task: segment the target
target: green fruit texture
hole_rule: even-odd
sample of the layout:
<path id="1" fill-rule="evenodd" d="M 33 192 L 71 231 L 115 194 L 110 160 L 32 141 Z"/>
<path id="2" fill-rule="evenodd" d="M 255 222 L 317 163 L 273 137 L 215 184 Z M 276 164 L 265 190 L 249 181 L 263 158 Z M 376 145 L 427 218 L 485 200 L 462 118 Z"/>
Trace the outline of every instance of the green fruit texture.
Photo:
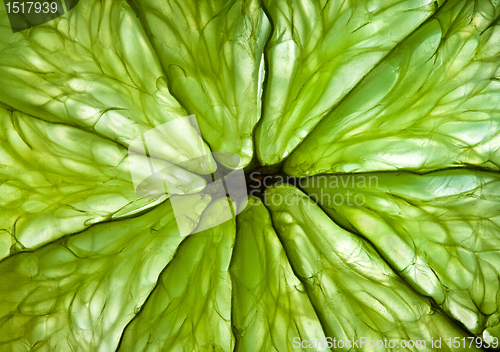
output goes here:
<path id="1" fill-rule="evenodd" d="M 85 0 L 58 18 L 22 31 L 13 31 L 7 13 L 14 2 L 3 0 L 0 11 L 0 352 L 145 352 L 432 351 L 474 351 L 500 349 L 500 4 L 499 0 Z M 128 150 L 149 131 L 187 116 L 195 116 L 198 127 L 186 124 L 153 141 L 158 164 L 178 165 L 172 182 L 182 182 L 184 191 L 157 198 L 137 195 L 131 171 L 148 172 L 135 164 Z M 213 183 L 232 167 L 225 155 L 237 155 L 246 181 L 243 205 L 217 191 Z M 183 201 L 182 232 L 174 204 Z M 206 163 L 186 163 L 202 155 L 209 155 Z M 230 207 L 232 216 L 228 221 L 222 215 Z"/>

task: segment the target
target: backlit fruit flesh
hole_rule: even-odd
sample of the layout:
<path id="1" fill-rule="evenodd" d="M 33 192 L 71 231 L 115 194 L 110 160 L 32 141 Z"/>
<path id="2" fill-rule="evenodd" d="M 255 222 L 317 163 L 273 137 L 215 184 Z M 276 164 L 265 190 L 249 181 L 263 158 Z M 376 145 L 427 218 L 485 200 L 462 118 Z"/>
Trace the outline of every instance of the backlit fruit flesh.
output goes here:
<path id="1" fill-rule="evenodd" d="M 317 341 L 344 341 L 331 351 L 458 351 L 500 347 L 500 4 L 497 0 L 261 0 L 83 0 L 65 15 L 39 26 L 13 34 L 2 0 L 0 35 L 0 352 L 135 351 L 270 351 L 329 350 Z M 202 226 L 208 230 L 181 237 L 170 200 L 139 198 L 130 176 L 128 146 L 147 131 L 188 115 L 195 115 L 204 141 L 196 143 L 191 132 L 180 128 L 175 134 L 181 144 L 158 138 L 155 145 L 163 161 L 177 164 L 209 151 L 237 154 L 245 171 L 249 204 L 232 219 L 216 226 L 229 199 L 197 196 L 214 171 L 230 167 L 221 158 L 187 167 L 182 174 L 191 194 L 171 197 L 190 197 L 188 232 Z M 366 338 L 384 345 L 358 344 Z M 400 343 L 412 340 L 416 345 L 405 349 Z"/>

